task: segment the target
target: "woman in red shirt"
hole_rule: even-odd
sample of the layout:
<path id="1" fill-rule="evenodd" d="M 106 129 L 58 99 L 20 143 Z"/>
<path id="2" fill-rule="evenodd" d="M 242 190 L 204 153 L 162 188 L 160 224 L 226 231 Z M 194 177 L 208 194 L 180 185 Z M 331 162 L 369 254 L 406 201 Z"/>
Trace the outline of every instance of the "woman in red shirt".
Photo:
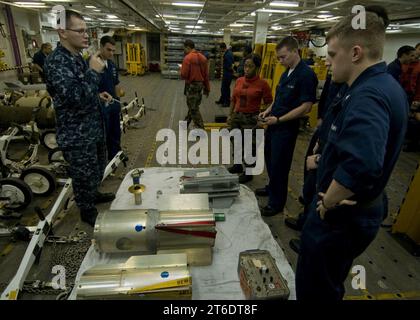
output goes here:
<path id="1" fill-rule="evenodd" d="M 241 129 L 243 139 L 244 137 L 244 129 L 254 129 L 252 149 L 254 157 L 256 148 L 255 143 L 255 130 L 257 126 L 257 119 L 262 105 L 270 105 L 273 101 L 271 89 L 266 81 L 259 78 L 258 73 L 259 69 L 261 66 L 261 58 L 255 54 L 250 54 L 245 58 L 244 71 L 245 76 L 237 79 L 231 101 L 231 113 L 229 117 L 228 122 L 231 130 L 236 129 Z M 252 180 L 252 175 L 245 175 L 243 164 L 236 164 L 227 170 L 232 173 L 240 174 L 239 179 L 239 183 L 245 183 Z M 243 153 L 243 163 L 245 162 Z"/>

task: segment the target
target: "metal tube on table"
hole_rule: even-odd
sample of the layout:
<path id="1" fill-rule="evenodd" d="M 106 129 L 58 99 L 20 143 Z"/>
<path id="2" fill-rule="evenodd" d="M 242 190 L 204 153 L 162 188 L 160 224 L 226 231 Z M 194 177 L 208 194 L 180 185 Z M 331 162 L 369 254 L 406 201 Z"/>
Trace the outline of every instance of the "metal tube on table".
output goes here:
<path id="1" fill-rule="evenodd" d="M 77 299 L 191 299 L 192 293 L 192 282 L 187 263 L 187 257 L 185 253 L 182 254 L 168 254 L 149 256 L 140 256 L 132 257 L 122 264 L 106 265 L 100 265 L 87 270 L 82 276 L 78 285 L 77 294 Z"/>
<path id="2" fill-rule="evenodd" d="M 99 251 L 107 253 L 128 252 L 145 252 L 156 253 L 157 250 L 192 248 L 209 248 L 214 246 L 216 235 L 214 214 L 209 210 L 171 211 L 160 212 L 156 210 L 127 210 L 123 211 L 107 211 L 100 213 L 96 221 L 94 232 L 95 243 L 98 247 Z"/>

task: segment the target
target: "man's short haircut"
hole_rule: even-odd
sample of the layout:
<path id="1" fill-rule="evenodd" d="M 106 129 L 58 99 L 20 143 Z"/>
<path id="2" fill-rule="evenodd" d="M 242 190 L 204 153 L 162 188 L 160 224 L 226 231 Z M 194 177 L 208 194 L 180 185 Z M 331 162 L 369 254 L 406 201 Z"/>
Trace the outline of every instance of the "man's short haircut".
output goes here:
<path id="1" fill-rule="evenodd" d="M 192 40 L 188 39 L 184 41 L 184 47 L 189 47 L 187 48 L 193 49 L 195 48 L 195 44 Z"/>
<path id="2" fill-rule="evenodd" d="M 51 43 L 43 43 L 41 46 L 41 50 L 44 50 L 48 47 L 52 47 Z"/>
<path id="3" fill-rule="evenodd" d="M 386 28 L 389 26 L 390 22 L 387 11 L 384 7 L 377 5 L 370 5 L 365 7 L 365 11 L 368 12 L 372 12 L 377 14 L 382 20 L 384 24 L 385 29 Z"/>
<path id="4" fill-rule="evenodd" d="M 328 33 L 326 39 L 328 43 L 333 38 L 337 37 L 342 46 L 348 49 L 356 45 L 360 46 L 367 49 L 367 56 L 373 60 L 382 60 L 385 41 L 385 28 L 383 19 L 375 13 L 370 12 L 366 12 L 366 29 L 355 29 L 352 25 L 352 21 L 357 18 L 357 14 L 352 14 L 345 17 L 335 25 L 332 28 Z"/>
<path id="5" fill-rule="evenodd" d="M 227 49 L 227 47 L 226 42 L 225 44 L 224 42 L 220 44 L 220 48 L 223 49 Z"/>
<path id="6" fill-rule="evenodd" d="M 405 54 L 409 54 L 410 52 L 415 51 L 415 48 L 411 46 L 406 45 L 401 47 L 400 47 L 397 52 L 397 57 L 400 58 Z"/>
<path id="7" fill-rule="evenodd" d="M 261 65 L 261 57 L 257 54 L 250 54 L 245 57 L 245 61 L 248 60 L 252 60 L 256 67 L 259 68 Z"/>
<path id="8" fill-rule="evenodd" d="M 115 39 L 113 37 L 109 36 L 105 35 L 107 36 L 103 36 L 100 41 L 100 45 L 103 47 L 105 47 L 106 44 L 109 43 L 114 46 L 115 46 L 116 42 L 115 44 Z"/>
<path id="9" fill-rule="evenodd" d="M 66 9 L 65 11 L 66 27 L 67 29 L 71 24 L 71 18 L 74 17 L 80 19 L 84 21 L 84 20 L 83 16 L 79 13 L 75 11 Z M 60 25 L 59 22 L 58 25 Z"/>
<path id="10" fill-rule="evenodd" d="M 284 47 L 285 47 L 290 51 L 295 50 L 293 49 L 298 50 L 298 44 L 297 40 L 293 37 L 292 36 L 288 36 L 284 38 L 277 44 L 276 49 L 276 51 L 280 50 Z"/>

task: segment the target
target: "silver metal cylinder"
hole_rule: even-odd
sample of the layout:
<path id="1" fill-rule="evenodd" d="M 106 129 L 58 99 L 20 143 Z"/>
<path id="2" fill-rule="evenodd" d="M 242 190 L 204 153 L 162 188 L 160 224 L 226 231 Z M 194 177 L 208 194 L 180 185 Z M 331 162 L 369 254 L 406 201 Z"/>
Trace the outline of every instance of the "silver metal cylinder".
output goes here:
<path id="1" fill-rule="evenodd" d="M 99 251 L 107 253 L 127 252 L 144 253 L 155 253 L 159 250 L 195 248 L 208 248 L 214 246 L 216 234 L 214 214 L 210 210 L 182 211 L 167 211 L 161 212 L 154 210 L 122 210 L 120 211 L 107 211 L 100 213 L 96 221 L 94 232 L 94 236 L 95 242 Z"/>
<path id="2" fill-rule="evenodd" d="M 149 226 L 148 219 L 148 215 L 146 210 L 126 210 L 124 211 L 106 211 L 99 214 L 95 224 L 94 235 L 95 242 L 99 251 L 107 253 L 118 252 L 153 252 L 153 246 L 148 243 L 147 233 L 154 232 L 154 230 Z"/>

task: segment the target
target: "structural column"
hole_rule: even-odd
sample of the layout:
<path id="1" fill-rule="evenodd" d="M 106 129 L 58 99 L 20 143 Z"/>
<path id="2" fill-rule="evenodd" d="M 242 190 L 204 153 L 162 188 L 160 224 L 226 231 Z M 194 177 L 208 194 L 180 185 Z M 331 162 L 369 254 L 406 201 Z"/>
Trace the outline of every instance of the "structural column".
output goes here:
<path id="1" fill-rule="evenodd" d="M 231 42 L 231 30 L 225 28 L 224 31 L 224 37 L 223 39 L 225 44 L 229 47 L 229 46 Z"/>
<path id="2" fill-rule="evenodd" d="M 254 31 L 253 38 L 253 44 L 265 44 L 267 36 L 268 28 L 269 17 L 269 13 L 265 12 L 256 12 Z"/>

